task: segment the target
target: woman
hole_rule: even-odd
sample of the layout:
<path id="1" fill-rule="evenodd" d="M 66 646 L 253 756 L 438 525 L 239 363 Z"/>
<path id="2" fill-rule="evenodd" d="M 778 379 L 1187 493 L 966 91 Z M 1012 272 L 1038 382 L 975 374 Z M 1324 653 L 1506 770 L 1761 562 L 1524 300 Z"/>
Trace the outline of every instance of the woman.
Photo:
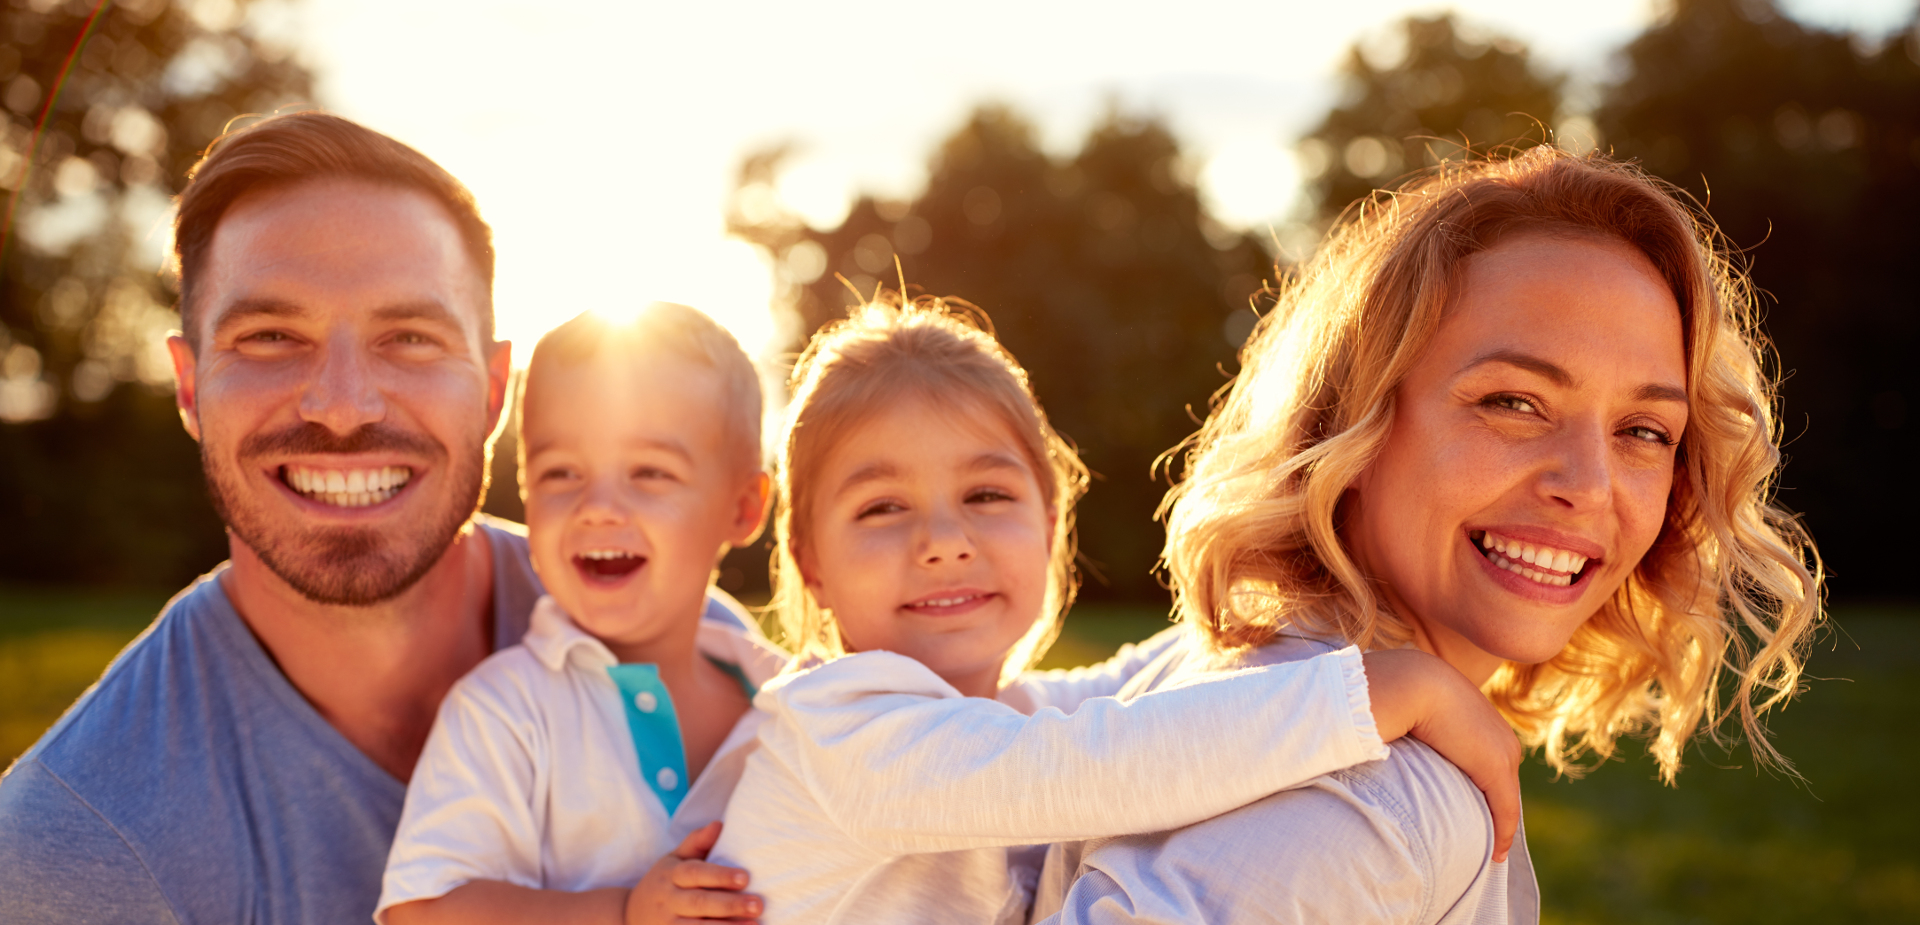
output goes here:
<path id="1" fill-rule="evenodd" d="M 1288 285 L 1243 352 L 1243 372 L 1189 447 L 1185 480 L 1169 495 L 1167 564 L 1183 616 L 1207 645 L 1170 654 L 1147 687 L 1205 671 L 1303 658 L 1348 641 L 1366 648 L 1420 647 L 1466 673 L 1557 771 L 1610 756 L 1620 734 L 1645 731 L 1662 776 L 1671 783 L 1688 739 L 1736 712 L 1757 757 L 1784 765 L 1756 718 L 1794 693 L 1809 632 L 1818 618 L 1822 572 L 1808 537 L 1769 497 L 1779 457 L 1749 288 L 1705 222 L 1662 185 L 1629 166 L 1540 147 L 1512 160 L 1453 165 L 1360 211 Z M 1494 862 L 1487 810 L 1458 771 L 1418 744 L 1396 743 L 1390 759 L 1338 773 L 1187 829 L 1056 850 L 1037 910 L 1062 922 L 1197 921 L 1481 922 L 1537 919 L 1537 895 L 1521 838 L 1508 862 Z"/>

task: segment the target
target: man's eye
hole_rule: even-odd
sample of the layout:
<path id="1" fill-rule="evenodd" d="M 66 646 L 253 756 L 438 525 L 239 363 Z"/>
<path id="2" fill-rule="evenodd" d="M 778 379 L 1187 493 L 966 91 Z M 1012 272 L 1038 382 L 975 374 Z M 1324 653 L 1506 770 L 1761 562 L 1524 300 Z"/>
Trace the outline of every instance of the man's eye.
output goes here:
<path id="1" fill-rule="evenodd" d="M 292 339 L 282 331 L 260 331 L 243 336 L 241 340 L 256 343 L 278 343 L 290 341 Z"/>

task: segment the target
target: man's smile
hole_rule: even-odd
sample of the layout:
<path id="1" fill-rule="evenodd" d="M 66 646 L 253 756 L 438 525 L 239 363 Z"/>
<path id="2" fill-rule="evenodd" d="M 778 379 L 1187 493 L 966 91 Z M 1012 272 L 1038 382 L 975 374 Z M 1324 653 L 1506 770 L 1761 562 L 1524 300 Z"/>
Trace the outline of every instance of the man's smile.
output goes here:
<path id="1" fill-rule="evenodd" d="M 280 467 L 280 480 L 306 499 L 337 507 L 363 507 L 381 503 L 395 497 L 411 480 L 414 471 L 409 467 L 395 466 L 357 468 L 327 468 L 290 464 Z"/>

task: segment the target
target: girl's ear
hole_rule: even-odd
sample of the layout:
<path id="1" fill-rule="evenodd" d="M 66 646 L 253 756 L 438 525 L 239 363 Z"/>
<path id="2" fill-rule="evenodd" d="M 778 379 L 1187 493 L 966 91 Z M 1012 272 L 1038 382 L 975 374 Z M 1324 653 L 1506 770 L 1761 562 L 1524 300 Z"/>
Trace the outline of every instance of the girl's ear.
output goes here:
<path id="1" fill-rule="evenodd" d="M 1052 528 L 1047 533 L 1047 552 L 1051 554 L 1058 534 L 1059 518 L 1058 507 L 1054 504 L 1048 504 L 1046 508 L 1047 521 Z"/>
<path id="2" fill-rule="evenodd" d="M 794 560 L 800 572 L 803 585 L 807 592 L 813 596 L 816 605 L 823 610 L 832 610 L 832 605 L 824 587 L 816 579 L 818 572 L 814 556 L 804 544 L 795 544 Z"/>

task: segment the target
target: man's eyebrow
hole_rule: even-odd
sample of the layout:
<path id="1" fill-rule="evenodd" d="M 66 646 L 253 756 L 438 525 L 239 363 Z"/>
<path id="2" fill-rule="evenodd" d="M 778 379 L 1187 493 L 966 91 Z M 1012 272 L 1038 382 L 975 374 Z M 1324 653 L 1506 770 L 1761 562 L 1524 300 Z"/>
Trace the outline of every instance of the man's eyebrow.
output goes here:
<path id="1" fill-rule="evenodd" d="M 1573 377 L 1563 368 L 1545 359 L 1518 351 L 1502 349 L 1481 354 L 1464 366 L 1460 371 L 1465 372 L 1478 366 L 1489 363 L 1502 363 L 1535 373 L 1563 387 L 1572 385 Z"/>
<path id="2" fill-rule="evenodd" d="M 223 331 L 245 320 L 264 317 L 277 318 L 294 318 L 306 314 L 305 309 L 294 303 L 268 298 L 243 298 L 230 303 L 215 320 L 212 332 L 216 336 Z"/>
<path id="3" fill-rule="evenodd" d="M 456 328 L 460 327 L 460 322 L 456 314 L 445 305 L 435 300 L 421 300 L 384 306 L 375 310 L 372 316 L 378 321 L 405 321 L 412 320 L 442 323 Z"/>

